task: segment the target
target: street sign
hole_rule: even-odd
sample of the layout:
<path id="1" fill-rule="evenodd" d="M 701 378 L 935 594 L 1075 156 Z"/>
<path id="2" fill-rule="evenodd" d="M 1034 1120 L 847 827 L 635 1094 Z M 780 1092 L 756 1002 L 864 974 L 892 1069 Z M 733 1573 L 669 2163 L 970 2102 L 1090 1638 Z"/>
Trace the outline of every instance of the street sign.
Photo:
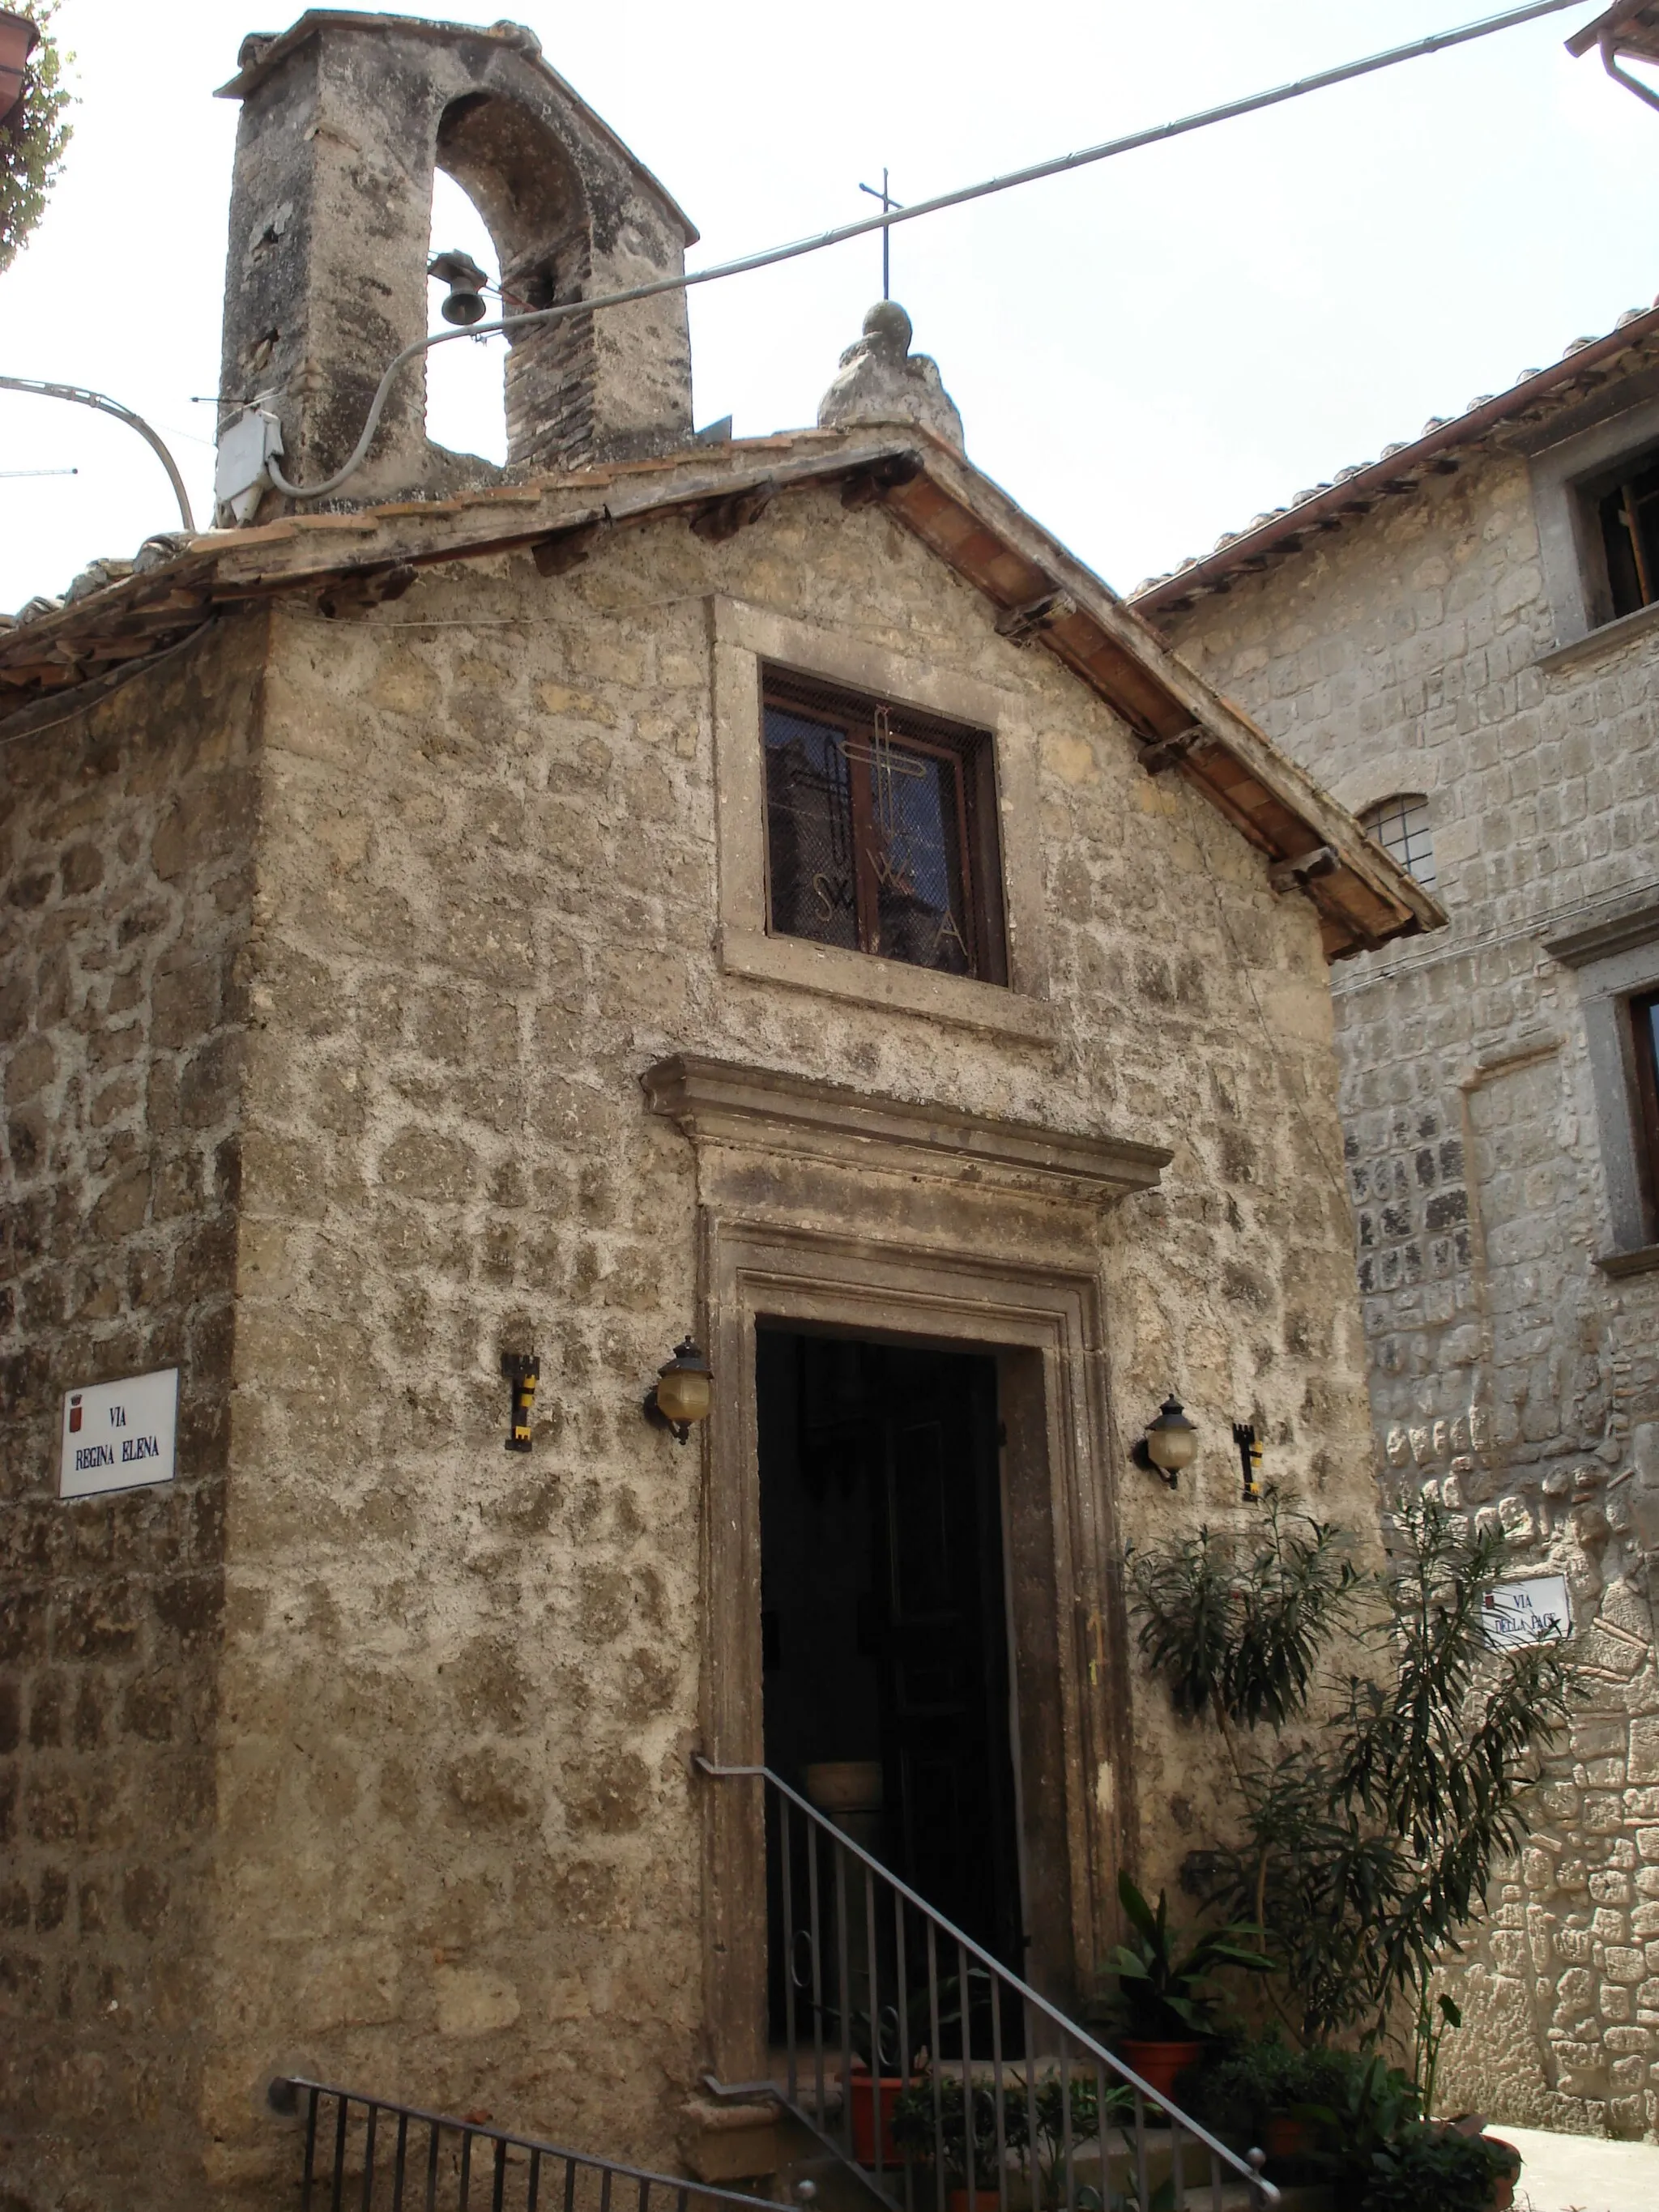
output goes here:
<path id="1" fill-rule="evenodd" d="M 179 1373 L 177 1368 L 66 1391 L 63 1403 L 59 1496 L 68 1499 L 167 1482 L 173 1480 Z"/>
<path id="2" fill-rule="evenodd" d="M 1567 1578 L 1560 1575 L 1546 1575 L 1497 1584 L 1482 1596 L 1482 1624 L 1488 1643 L 1498 1650 L 1515 1649 L 1570 1637 L 1573 1630 Z"/>

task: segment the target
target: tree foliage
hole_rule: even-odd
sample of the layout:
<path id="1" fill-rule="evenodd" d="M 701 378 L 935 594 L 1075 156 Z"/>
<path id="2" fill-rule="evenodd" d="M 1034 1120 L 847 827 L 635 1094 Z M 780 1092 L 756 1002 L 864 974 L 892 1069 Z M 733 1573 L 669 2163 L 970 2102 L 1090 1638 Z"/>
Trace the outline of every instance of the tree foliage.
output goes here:
<path id="1" fill-rule="evenodd" d="M 1497 1652 L 1482 1632 L 1481 1599 L 1504 1571 L 1504 1540 L 1479 1532 L 1436 1501 L 1410 1501 L 1394 1518 L 1391 1561 L 1381 1581 L 1357 1573 L 1337 1531 L 1270 1504 L 1265 1536 L 1251 1545 L 1231 1544 L 1208 1533 L 1130 1563 L 1139 1649 L 1183 1714 L 1211 1717 L 1224 1735 L 1239 1790 L 1238 1840 L 1208 1861 L 1202 1885 L 1214 1903 L 1261 1926 L 1285 1976 L 1296 2032 L 1315 2044 L 1346 2031 L 1379 2039 L 1402 1999 L 1425 2014 L 1434 1972 L 1481 1911 L 1492 1870 L 1523 1839 L 1536 1753 L 1556 1737 L 1569 1710 L 1570 1668 L 1558 1644 Z M 1360 1664 L 1322 1672 L 1340 1631 Z"/>
<path id="2" fill-rule="evenodd" d="M 58 0 L 12 0 L 10 12 L 23 15 L 36 24 L 42 35 L 31 57 L 21 106 L 7 125 L 0 126 L 0 275 L 9 266 L 42 217 L 49 192 L 59 172 L 72 129 L 64 118 L 71 97 L 60 81 L 64 58 L 50 27 L 58 12 Z"/>

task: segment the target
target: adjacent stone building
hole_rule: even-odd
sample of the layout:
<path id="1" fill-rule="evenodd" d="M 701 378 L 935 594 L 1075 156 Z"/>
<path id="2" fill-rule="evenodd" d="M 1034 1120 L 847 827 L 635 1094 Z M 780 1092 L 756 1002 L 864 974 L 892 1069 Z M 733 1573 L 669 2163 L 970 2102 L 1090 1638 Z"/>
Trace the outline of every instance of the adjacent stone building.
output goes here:
<path id="1" fill-rule="evenodd" d="M 1452 2095 L 1516 2121 L 1637 2136 L 1659 2125 L 1659 1672 L 1654 1658 L 1659 1511 L 1659 1152 L 1654 1059 L 1659 936 L 1659 310 L 1643 311 L 1364 468 L 1346 470 L 1135 595 L 1192 667 L 1248 708 L 1436 892 L 1452 920 L 1436 939 L 1370 951 L 1334 977 L 1346 1151 L 1369 1353 L 1376 1469 L 1384 1492 L 1420 1485 L 1510 1536 L 1517 1572 L 1566 1575 L 1589 1699 L 1543 1790 L 1533 1844 L 1498 1895 L 1462 1981 L 1469 2027 L 1447 2047 Z"/>
<path id="2" fill-rule="evenodd" d="M 506 473 L 424 447 L 411 369 L 367 472 L 319 512 L 232 479 L 248 520 L 105 564 L 0 628 L 5 1225 L 0 1443 L 0 2004 L 5 2204 L 126 2212 L 290 2203 L 297 2148 L 264 2088 L 292 2070 L 542 2128 L 598 2150 L 706 2166 L 702 2078 L 749 2081 L 764 2063 L 764 1900 L 753 1793 L 697 1778 L 691 1760 L 872 1757 L 774 1739 L 762 1668 L 842 1667 L 760 1521 L 793 1392 L 879 1391 L 926 1367 L 993 1468 L 1014 1559 L 994 1579 L 1028 1809 L 1018 1842 L 1031 1972 L 1069 1999 L 1113 1937 L 1116 1868 L 1158 1887 L 1208 1835 L 1207 1746 L 1130 1671 L 1117 1569 L 1122 1541 L 1243 1516 L 1230 1423 L 1253 1419 L 1282 1489 L 1364 1531 L 1374 1513 L 1326 964 L 1442 918 L 1411 875 L 965 459 L 944 387 L 888 307 L 843 359 L 823 427 L 738 444 L 694 441 L 681 295 L 636 319 L 574 318 L 514 352 Z M 292 480 L 311 485 L 347 456 L 380 364 L 425 327 L 420 270 L 434 162 L 468 183 L 514 274 L 555 300 L 680 268 L 684 219 L 512 25 L 483 32 L 323 11 L 247 49 L 227 281 L 227 387 L 277 416 Z M 179 1431 L 172 1480 L 64 1498 L 59 1467 L 91 1387 L 176 1369 Z M 641 1412 L 656 1370 L 688 1332 L 713 1355 L 713 1412 L 684 1449 Z M 1199 1425 L 1200 1456 L 1174 1491 L 1129 1453 L 1171 1388 Z M 503 1360 L 540 1362 L 528 1450 L 512 1450 Z M 868 1589 L 848 1590 L 846 1678 L 862 1667 Z"/>

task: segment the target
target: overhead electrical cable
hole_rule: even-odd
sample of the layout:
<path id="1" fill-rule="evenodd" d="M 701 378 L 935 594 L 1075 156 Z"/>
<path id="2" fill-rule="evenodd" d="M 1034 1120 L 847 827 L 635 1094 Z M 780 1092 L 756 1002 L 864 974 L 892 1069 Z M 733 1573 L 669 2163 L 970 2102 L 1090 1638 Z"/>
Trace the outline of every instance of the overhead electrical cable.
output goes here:
<path id="1" fill-rule="evenodd" d="M 1399 64 L 1456 47 L 1583 3 L 1582 0 L 1532 0 L 1532 3 L 1102 143 L 1064 155 L 902 207 L 896 206 L 821 233 L 705 269 L 659 279 L 617 292 L 428 335 L 403 349 L 388 365 L 374 395 L 360 439 L 343 465 L 319 484 L 302 488 L 283 477 L 274 457 L 264 464 L 272 485 L 289 498 L 312 501 L 329 497 L 358 471 L 368 455 L 393 383 L 404 367 L 434 347 L 459 339 L 514 332 L 747 274 L 908 222 L 1273 106 Z"/>

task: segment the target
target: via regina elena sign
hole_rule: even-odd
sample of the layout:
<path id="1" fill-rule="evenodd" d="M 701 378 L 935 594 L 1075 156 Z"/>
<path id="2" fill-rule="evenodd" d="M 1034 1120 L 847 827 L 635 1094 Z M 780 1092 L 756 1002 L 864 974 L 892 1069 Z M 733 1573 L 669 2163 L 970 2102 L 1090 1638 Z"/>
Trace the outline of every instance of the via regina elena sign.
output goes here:
<path id="1" fill-rule="evenodd" d="M 59 1496 L 69 1499 L 171 1481 L 173 1478 L 179 1374 L 176 1368 L 66 1392 L 63 1404 Z"/>

